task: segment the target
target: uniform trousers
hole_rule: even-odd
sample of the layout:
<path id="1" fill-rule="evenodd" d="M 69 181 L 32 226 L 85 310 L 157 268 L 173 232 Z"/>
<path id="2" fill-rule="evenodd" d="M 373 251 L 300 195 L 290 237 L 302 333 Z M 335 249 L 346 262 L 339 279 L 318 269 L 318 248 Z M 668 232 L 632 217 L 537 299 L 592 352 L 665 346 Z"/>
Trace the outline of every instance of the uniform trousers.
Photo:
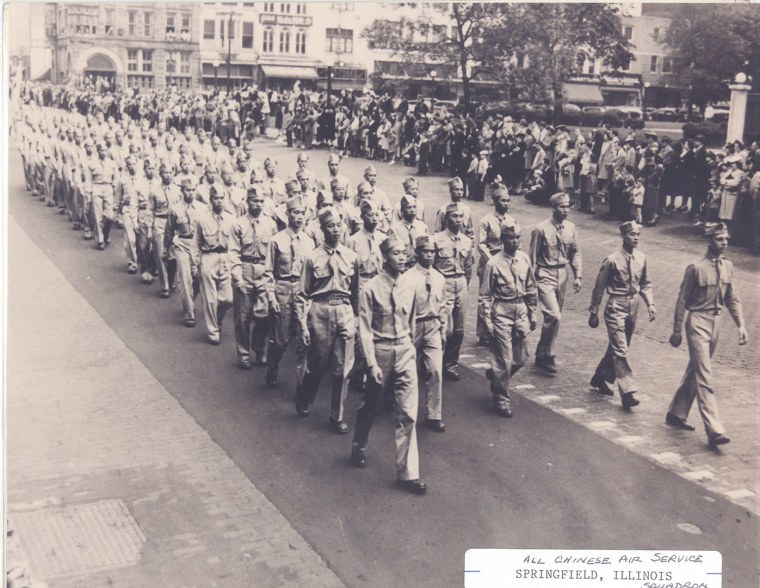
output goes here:
<path id="1" fill-rule="evenodd" d="M 443 355 L 443 368 L 452 368 L 457 366 L 464 335 L 464 319 L 468 296 L 468 286 L 466 278 L 462 277 L 445 277 L 445 283 L 446 307 L 448 316 L 447 337 Z"/>
<path id="2" fill-rule="evenodd" d="M 476 317 L 476 335 L 479 340 L 486 338 L 488 334 L 486 328 L 484 318 L 479 305 L 478 306 Z M 482 279 L 485 267 L 489 258 L 487 258 L 480 252 L 477 271 L 479 290 L 482 283 Z"/>
<path id="3" fill-rule="evenodd" d="M 549 268 L 538 266 L 535 272 L 539 301 L 542 309 L 543 321 L 540 339 L 536 351 L 536 359 L 540 360 L 555 356 L 554 347 L 560 324 L 561 313 L 564 301 L 568 275 L 567 267 Z"/>
<path id="4" fill-rule="evenodd" d="M 122 218 L 124 238 L 124 244 L 128 267 L 132 268 L 136 268 L 138 263 L 137 244 L 137 211 L 131 208 L 125 208 L 122 214 Z"/>
<path id="5" fill-rule="evenodd" d="M 409 335 L 393 342 L 375 342 L 375 357 L 379 368 L 382 373 L 382 383 L 378 384 L 370 377 L 365 391 L 362 404 L 358 410 L 353 445 L 362 451 L 367 448 L 369 433 L 377 415 L 383 411 L 385 397 L 392 394 L 395 399 L 395 436 L 397 479 L 402 480 L 419 480 L 419 459 L 416 430 L 416 422 L 419 400 L 416 361 L 416 350 Z"/>
<path id="6" fill-rule="evenodd" d="M 200 255 L 199 268 L 200 291 L 204 318 L 208 336 L 210 340 L 219 340 L 222 321 L 233 300 L 230 271 L 230 266 L 226 252 L 207 252 Z"/>
<path id="7" fill-rule="evenodd" d="M 235 327 L 236 350 L 239 361 L 250 361 L 252 350 L 259 358 L 263 358 L 269 325 L 268 320 L 268 301 L 266 288 L 262 281 L 258 280 L 250 284 L 243 285 L 233 288 L 233 312 Z M 255 270 L 251 269 L 248 273 L 253 274 L 263 273 L 263 269 Z M 243 266 L 255 264 L 249 262 L 242 262 Z"/>
<path id="8" fill-rule="evenodd" d="M 595 377 L 601 377 L 607 382 L 613 382 L 617 379 L 618 386 L 621 394 L 636 392 L 636 385 L 628 359 L 630 342 L 635 328 L 637 318 L 639 302 L 639 294 L 628 296 L 610 296 L 605 309 L 604 316 L 609 342 L 606 352 L 596 369 Z"/>
<path id="9" fill-rule="evenodd" d="M 154 263 L 158 271 L 159 283 L 161 291 L 168 291 L 170 287 L 170 280 L 168 268 L 168 253 L 165 249 L 164 240 L 167 222 L 167 218 L 162 216 L 158 216 L 154 218 L 152 234 L 152 247 L 154 255 Z"/>
<path id="10" fill-rule="evenodd" d="M 296 280 L 291 281 L 279 280 L 275 282 L 275 297 L 281 310 L 279 314 L 271 313 L 269 321 L 269 346 L 267 356 L 267 362 L 271 370 L 275 372 L 280 361 L 286 350 L 291 338 L 295 335 L 297 323 L 294 310 L 294 299 L 300 288 L 300 282 Z M 298 376 L 299 382 L 302 375 L 302 365 Z"/>
<path id="11" fill-rule="evenodd" d="M 511 400 L 509 392 L 510 379 L 524 364 L 529 356 L 527 341 L 527 336 L 530 331 L 529 319 L 526 305 L 521 299 L 512 301 L 494 301 L 491 310 L 491 319 L 493 327 L 493 334 L 491 348 L 491 364 L 492 368 L 491 389 L 494 405 L 498 409 L 511 409 Z"/>
<path id="12" fill-rule="evenodd" d="M 300 406 L 307 407 L 314 402 L 322 377 L 328 369 L 333 373 L 330 408 L 330 419 L 342 421 L 344 405 L 348 384 L 348 376 L 354 364 L 354 355 L 355 319 L 351 305 L 347 303 L 333 304 L 326 301 L 312 301 L 307 320 L 310 337 L 310 346 L 301 352 L 305 355 L 305 367 L 297 389 L 297 401 Z"/>
<path id="13" fill-rule="evenodd" d="M 77 221 L 87 230 L 94 232 L 94 219 L 92 215 L 92 185 L 81 185 L 77 192 L 77 206 L 79 217 Z"/>
<path id="14" fill-rule="evenodd" d="M 177 274 L 178 290 L 183 309 L 184 319 L 186 320 L 195 318 L 195 298 L 196 294 L 193 287 L 193 281 L 191 268 L 190 239 L 186 239 L 176 236 L 174 242 L 174 254 L 177 264 Z M 124 217 L 125 225 L 125 233 L 127 229 L 128 216 L 125 211 Z"/>
<path id="15" fill-rule="evenodd" d="M 425 395 L 425 415 L 426 419 L 442 420 L 442 341 L 440 327 L 440 320 L 436 317 L 421 320 L 417 319 L 414 344 L 417 354 L 418 380 Z"/>
<path id="16" fill-rule="evenodd" d="M 52 165 L 52 159 L 46 158 L 42 171 L 42 183 L 44 199 L 46 203 L 51 204 L 53 203 L 54 188 L 55 172 Z"/>
<path id="17" fill-rule="evenodd" d="M 719 311 L 694 311 L 689 313 L 685 325 L 685 330 L 689 353 L 689 362 L 681 383 L 674 396 L 668 411 L 678 418 L 687 418 L 695 398 L 708 436 L 726 433 L 720 421 L 715 393 L 712 385 L 711 358 L 718 344 L 720 320 Z"/>
<path id="18" fill-rule="evenodd" d="M 141 274 L 152 273 L 155 268 L 154 257 L 152 252 L 153 230 L 153 218 L 149 211 L 145 210 L 138 210 L 137 217 L 138 221 L 137 244 L 137 250 Z"/>
<path id="19" fill-rule="evenodd" d="M 111 224 L 113 220 L 113 187 L 109 184 L 94 184 L 92 191 L 92 203 L 93 223 L 98 243 L 102 242 L 109 237 Z"/>

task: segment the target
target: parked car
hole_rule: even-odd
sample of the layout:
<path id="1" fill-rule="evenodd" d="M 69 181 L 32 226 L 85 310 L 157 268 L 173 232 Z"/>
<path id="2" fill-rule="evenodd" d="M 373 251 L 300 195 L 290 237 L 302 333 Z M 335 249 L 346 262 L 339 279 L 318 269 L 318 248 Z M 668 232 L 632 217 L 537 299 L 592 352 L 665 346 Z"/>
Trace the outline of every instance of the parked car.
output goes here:
<path id="1" fill-rule="evenodd" d="M 571 103 L 561 104 L 556 113 L 555 122 L 567 125 L 579 125 L 582 117 L 582 109 L 576 105 Z"/>
<path id="2" fill-rule="evenodd" d="M 644 115 L 643 111 L 640 107 L 632 106 L 615 106 L 614 109 L 622 114 L 622 125 L 634 129 L 634 130 L 643 129 L 645 125 L 644 120 Z"/>
<path id="3" fill-rule="evenodd" d="M 660 121 L 673 122 L 678 121 L 679 115 L 677 109 L 670 107 L 663 107 L 654 110 L 651 115 L 651 119 L 655 121 Z"/>
<path id="4" fill-rule="evenodd" d="M 584 126 L 599 126 L 602 122 L 602 120 L 606 111 L 604 107 L 598 106 L 586 106 L 582 108 L 581 123 Z"/>

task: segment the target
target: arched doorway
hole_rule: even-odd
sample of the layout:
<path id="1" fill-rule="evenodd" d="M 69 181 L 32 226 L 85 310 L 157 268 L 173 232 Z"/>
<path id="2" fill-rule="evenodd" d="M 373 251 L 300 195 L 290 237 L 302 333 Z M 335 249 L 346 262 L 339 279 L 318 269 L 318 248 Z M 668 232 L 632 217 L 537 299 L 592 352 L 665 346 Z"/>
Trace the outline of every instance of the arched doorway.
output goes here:
<path id="1" fill-rule="evenodd" d="M 87 61 L 84 71 L 84 76 L 90 78 L 94 84 L 100 79 L 107 81 L 109 86 L 112 86 L 116 80 L 117 69 L 113 61 L 105 55 L 98 53 L 91 56 Z"/>

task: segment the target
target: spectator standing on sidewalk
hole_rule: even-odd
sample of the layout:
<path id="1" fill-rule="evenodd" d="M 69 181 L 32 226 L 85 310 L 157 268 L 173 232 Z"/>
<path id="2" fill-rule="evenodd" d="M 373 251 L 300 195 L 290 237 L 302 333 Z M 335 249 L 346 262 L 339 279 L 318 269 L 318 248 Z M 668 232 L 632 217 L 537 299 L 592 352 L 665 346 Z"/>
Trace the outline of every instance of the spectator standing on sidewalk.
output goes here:
<path id="1" fill-rule="evenodd" d="M 599 327 L 598 310 L 606 290 L 609 296 L 604 314 L 609 342 L 606 353 L 598 365 L 590 384 L 604 395 L 614 395 L 607 383 L 617 381 L 620 390 L 623 407 L 629 409 L 639 404 L 639 400 L 634 397 L 637 388 L 628 359 L 631 339 L 636 325 L 639 295 L 647 305 L 650 321 L 655 320 L 656 316 L 650 279 L 647 271 L 646 256 L 637 249 L 641 232 L 641 226 L 633 220 L 618 226 L 623 240 L 622 247 L 606 257 L 603 262 L 593 290 L 588 321 L 590 328 Z"/>
<path id="2" fill-rule="evenodd" d="M 677 428 L 693 431 L 695 427 L 686 421 L 693 402 L 696 398 L 710 445 L 714 447 L 728 443 L 730 439 L 725 434 L 725 429 L 719 417 L 715 391 L 712 385 L 711 359 L 718 342 L 721 311 L 726 308 L 739 329 L 739 345 L 745 345 L 748 340 L 740 299 L 733 283 L 733 264 L 724 257 L 729 241 L 728 227 L 723 223 L 705 224 L 704 235 L 708 242 L 708 250 L 703 258 L 687 267 L 678 297 L 670 342 L 673 347 L 681 346 L 685 313 L 689 312 L 685 322 L 685 329 L 689 350 L 689 362 L 681 383 L 674 396 L 666 415 L 666 423 Z"/>

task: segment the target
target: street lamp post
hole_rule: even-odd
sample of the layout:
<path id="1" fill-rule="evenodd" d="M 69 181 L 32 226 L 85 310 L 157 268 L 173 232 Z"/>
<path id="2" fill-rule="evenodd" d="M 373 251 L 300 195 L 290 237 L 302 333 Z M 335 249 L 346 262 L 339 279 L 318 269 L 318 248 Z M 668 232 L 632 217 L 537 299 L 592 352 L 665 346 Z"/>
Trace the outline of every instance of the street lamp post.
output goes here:
<path id="1" fill-rule="evenodd" d="M 228 28 L 228 48 L 226 66 L 227 64 L 227 95 L 231 94 L 231 81 L 230 77 L 231 63 L 231 43 L 233 35 L 232 27 L 232 23 L 233 11 L 230 11 L 229 17 Z"/>
<path id="2" fill-rule="evenodd" d="M 644 85 L 644 90 L 642 96 L 642 120 L 645 120 L 646 116 L 646 103 L 648 90 L 650 86 L 650 82 L 645 82 Z"/>
<path id="3" fill-rule="evenodd" d="M 216 92 L 218 80 L 218 68 L 220 64 L 220 60 L 216 59 L 212 62 L 212 66 L 214 67 L 214 89 Z"/>
<path id="4" fill-rule="evenodd" d="M 436 91 L 437 87 L 436 86 L 436 82 L 437 76 L 438 74 L 436 70 L 432 70 L 428 73 L 432 81 L 432 99 L 435 100 Z"/>

